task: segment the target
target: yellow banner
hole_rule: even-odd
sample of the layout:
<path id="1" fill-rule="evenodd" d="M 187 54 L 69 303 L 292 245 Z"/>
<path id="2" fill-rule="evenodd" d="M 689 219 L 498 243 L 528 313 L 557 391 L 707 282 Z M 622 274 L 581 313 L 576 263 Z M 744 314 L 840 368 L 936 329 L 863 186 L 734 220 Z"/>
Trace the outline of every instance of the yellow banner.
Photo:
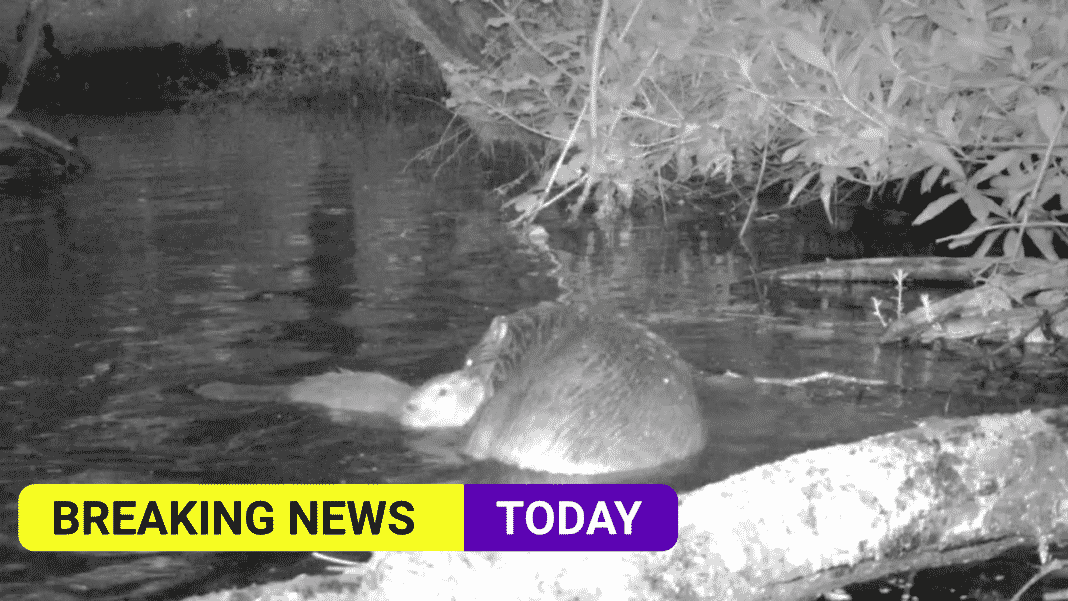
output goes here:
<path id="1" fill-rule="evenodd" d="M 35 484 L 21 490 L 18 505 L 19 541 L 30 551 L 363 551 L 396 550 L 423 551 L 464 549 L 464 489 L 462 484 L 313 485 L 105 484 Z"/>

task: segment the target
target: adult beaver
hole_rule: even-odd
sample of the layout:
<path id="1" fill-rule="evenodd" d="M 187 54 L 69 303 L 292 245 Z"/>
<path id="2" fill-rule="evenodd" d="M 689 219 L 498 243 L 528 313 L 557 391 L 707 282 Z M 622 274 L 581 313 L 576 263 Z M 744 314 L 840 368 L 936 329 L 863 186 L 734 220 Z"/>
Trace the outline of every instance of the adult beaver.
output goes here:
<path id="1" fill-rule="evenodd" d="M 461 452 L 476 460 L 492 460 L 529 470 L 566 474 L 591 475 L 644 470 L 682 461 L 699 453 L 706 445 L 707 431 L 698 390 L 707 385 L 702 376 L 656 334 L 613 313 L 587 306 L 546 303 L 495 320 L 479 344 L 469 354 L 466 370 L 484 380 L 488 398 L 469 422 Z"/>

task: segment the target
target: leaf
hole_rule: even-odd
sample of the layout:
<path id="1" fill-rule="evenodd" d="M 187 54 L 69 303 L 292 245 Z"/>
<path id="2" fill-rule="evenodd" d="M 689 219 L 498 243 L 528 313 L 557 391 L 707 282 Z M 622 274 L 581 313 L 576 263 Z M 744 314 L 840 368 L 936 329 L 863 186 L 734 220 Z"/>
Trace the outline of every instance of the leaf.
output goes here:
<path id="1" fill-rule="evenodd" d="M 937 142 L 929 141 L 920 141 L 918 144 L 921 150 L 929 157 L 946 168 L 961 181 L 966 179 L 965 172 L 950 150 L 944 145 Z"/>
<path id="2" fill-rule="evenodd" d="M 868 127 L 861 130 L 856 134 L 859 139 L 880 141 L 888 136 L 884 127 L 872 127 Z"/>
<path id="3" fill-rule="evenodd" d="M 746 79 L 752 79 L 750 75 L 750 70 L 752 66 L 752 58 L 747 55 L 741 55 L 736 58 L 741 75 Z"/>
<path id="4" fill-rule="evenodd" d="M 1006 231 L 1002 246 L 1002 256 L 1011 258 L 1015 258 L 1017 251 L 1017 246 L 1019 238 L 1019 229 L 1011 229 Z"/>
<path id="5" fill-rule="evenodd" d="M 921 193 L 925 194 L 931 190 L 942 171 L 945 169 L 939 165 L 932 165 L 924 176 L 921 183 Z"/>
<path id="6" fill-rule="evenodd" d="M 563 73 L 559 71 L 552 71 L 536 79 L 543 88 L 550 88 L 556 85 L 557 83 L 563 75 Z"/>
<path id="7" fill-rule="evenodd" d="M 1032 171 L 1030 172 L 1022 172 L 1016 175 L 996 175 L 989 180 L 989 187 L 999 192 L 1002 197 L 1022 188 L 1030 189 L 1033 185 L 1035 180 L 1038 176 L 1038 172 Z"/>
<path id="8" fill-rule="evenodd" d="M 519 195 L 509 200 L 503 204 L 503 207 L 513 207 L 516 211 L 524 214 L 528 214 L 539 208 L 541 203 L 538 195 L 530 192 Z"/>
<path id="9" fill-rule="evenodd" d="M 564 185 L 568 184 L 578 178 L 581 173 L 580 167 L 575 166 L 584 164 L 584 159 L 576 160 L 580 155 L 577 155 L 568 162 L 562 165 L 556 175 L 554 182 L 555 184 Z M 583 155 L 586 153 L 579 153 Z"/>
<path id="10" fill-rule="evenodd" d="M 834 224 L 834 220 L 832 212 L 832 193 L 834 189 L 834 185 L 838 178 L 837 170 L 827 166 L 823 166 L 820 171 L 821 188 L 820 193 L 820 199 L 829 223 Z"/>
<path id="11" fill-rule="evenodd" d="M 570 132 L 570 125 L 563 114 L 557 114 L 553 119 L 547 129 L 547 133 L 552 137 L 558 140 L 566 140 Z"/>
<path id="12" fill-rule="evenodd" d="M 788 50 L 797 58 L 817 68 L 827 72 L 831 72 L 831 66 L 829 60 L 817 46 L 799 33 L 794 31 L 787 31 L 784 36 L 783 40 Z"/>
<path id="13" fill-rule="evenodd" d="M 1005 210 L 992 199 L 984 194 L 974 189 L 970 188 L 965 190 L 964 195 L 964 200 L 968 207 L 973 217 L 977 220 L 984 220 L 991 214 L 997 215 L 1007 220 L 1009 217 Z"/>
<path id="14" fill-rule="evenodd" d="M 1063 175 L 1055 175 L 1046 178 L 1040 187 L 1038 195 L 1035 201 L 1036 206 L 1040 206 L 1044 205 L 1056 195 L 1061 194 L 1066 180 Z M 1067 203 L 1068 199 L 1062 199 Z"/>
<path id="15" fill-rule="evenodd" d="M 1058 260 L 1059 258 L 1053 244 L 1053 232 L 1049 229 L 1037 227 L 1029 227 L 1024 231 L 1027 236 L 1047 260 L 1054 261 Z"/>
<path id="16" fill-rule="evenodd" d="M 985 166 L 974 174 L 969 180 L 969 184 L 974 186 L 986 180 L 995 175 L 999 174 L 1011 164 L 1018 163 L 1021 159 L 1019 152 L 1015 150 L 1007 150 L 994 157 L 993 159 L 987 162 Z"/>
<path id="17" fill-rule="evenodd" d="M 832 211 L 831 200 L 832 196 L 831 195 L 832 187 L 825 184 L 821 189 L 821 202 L 829 223 L 833 227 L 835 223 Z"/>
<path id="18" fill-rule="evenodd" d="M 1003 207 L 1008 214 L 1016 214 L 1021 200 L 1030 194 L 1031 188 L 1029 185 L 1028 187 L 1021 189 L 1013 190 L 1008 196 L 1004 198 Z M 1033 177 L 1037 177 L 1036 173 Z"/>
<path id="19" fill-rule="evenodd" d="M 1040 95 L 1035 100 L 1036 115 L 1040 126 L 1043 132 L 1049 140 L 1054 141 L 1059 133 L 1060 119 L 1060 111 L 1054 101 L 1049 97 L 1045 95 Z"/>
<path id="20" fill-rule="evenodd" d="M 956 102 L 951 99 L 938 112 L 936 116 L 936 121 L 939 132 L 944 138 L 955 144 L 959 142 L 959 134 L 953 120 L 955 114 L 957 109 Z"/>
<path id="21" fill-rule="evenodd" d="M 803 145 L 801 143 L 790 148 L 783 152 L 781 159 L 783 163 L 788 163 L 793 161 L 799 155 Z"/>
<path id="22" fill-rule="evenodd" d="M 906 77 L 902 73 L 898 73 L 893 80 L 887 101 L 887 106 L 893 106 L 904 91 L 907 83 Z"/>
<path id="23" fill-rule="evenodd" d="M 926 222 L 945 211 L 947 208 L 962 198 L 962 194 L 958 192 L 954 192 L 943 196 L 933 201 L 922 211 L 920 215 L 915 218 L 911 225 L 919 225 Z"/>
<path id="24" fill-rule="evenodd" d="M 802 177 L 794 183 L 788 198 L 788 206 L 792 204 L 800 193 L 806 189 L 811 179 L 819 173 L 818 171 L 814 170 Z"/>
<path id="25" fill-rule="evenodd" d="M 864 52 L 862 48 L 856 48 L 852 54 L 846 57 L 839 67 L 839 76 L 842 80 L 853 79 L 854 73 L 856 70 L 860 60 L 863 56 Z"/>
<path id="26" fill-rule="evenodd" d="M 889 24 L 884 22 L 879 26 L 879 31 L 887 58 L 893 59 L 895 53 L 893 45 L 893 34 Z"/>

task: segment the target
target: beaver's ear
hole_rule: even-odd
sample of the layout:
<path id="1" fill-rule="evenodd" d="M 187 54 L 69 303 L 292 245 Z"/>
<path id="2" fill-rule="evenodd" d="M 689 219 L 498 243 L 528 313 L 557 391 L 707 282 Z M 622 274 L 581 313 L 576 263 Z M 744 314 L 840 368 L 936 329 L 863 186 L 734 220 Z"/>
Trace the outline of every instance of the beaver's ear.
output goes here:
<path id="1" fill-rule="evenodd" d="M 508 335 L 509 323 L 506 316 L 498 316 L 491 322 L 490 329 L 494 341 L 498 342 L 503 340 Z"/>
<path id="2" fill-rule="evenodd" d="M 507 316 L 498 316 L 493 319 L 487 331 L 477 345 L 471 350 L 479 349 L 480 351 L 487 346 L 494 346 L 502 343 L 509 334 L 509 322 Z M 469 353 L 465 361 L 464 368 L 469 368 L 473 366 L 476 360 L 481 361 L 485 358 L 475 356 Z"/>

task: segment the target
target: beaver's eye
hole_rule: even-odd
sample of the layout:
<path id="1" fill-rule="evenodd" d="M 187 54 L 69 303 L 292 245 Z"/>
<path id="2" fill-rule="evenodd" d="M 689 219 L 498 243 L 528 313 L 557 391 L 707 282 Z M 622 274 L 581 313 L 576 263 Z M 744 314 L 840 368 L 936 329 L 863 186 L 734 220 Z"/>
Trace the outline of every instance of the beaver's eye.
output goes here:
<path id="1" fill-rule="evenodd" d="M 439 397 L 443 397 L 447 395 L 447 390 L 443 389 L 442 388 L 439 392 Z"/>

